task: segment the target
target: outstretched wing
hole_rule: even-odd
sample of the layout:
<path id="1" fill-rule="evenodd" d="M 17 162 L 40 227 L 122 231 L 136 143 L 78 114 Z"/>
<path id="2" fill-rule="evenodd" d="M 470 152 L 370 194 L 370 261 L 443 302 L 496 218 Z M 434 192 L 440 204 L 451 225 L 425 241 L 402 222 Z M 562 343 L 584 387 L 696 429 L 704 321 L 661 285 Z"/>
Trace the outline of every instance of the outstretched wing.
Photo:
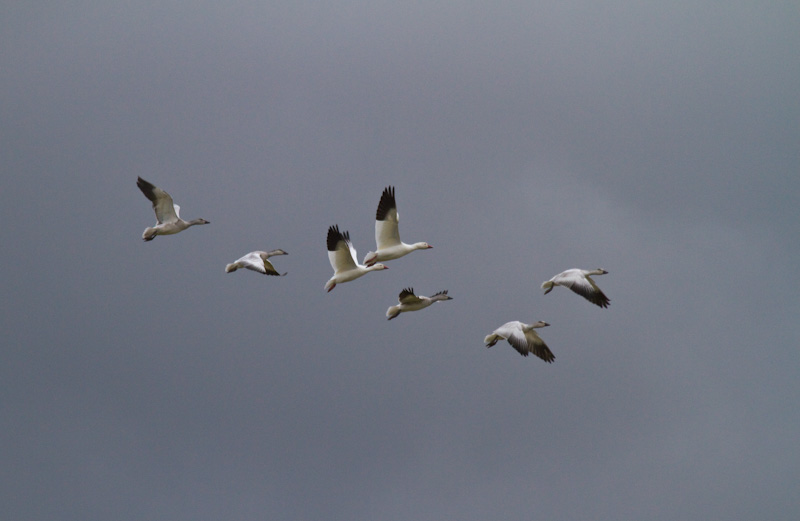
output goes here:
<path id="1" fill-rule="evenodd" d="M 174 222 L 178 220 L 178 214 L 176 210 L 177 207 L 168 193 L 138 176 L 137 181 L 137 185 L 142 192 L 151 202 L 159 224 Z"/>
<path id="2" fill-rule="evenodd" d="M 496 330 L 494 333 L 506 338 L 512 347 L 523 356 L 527 356 L 531 353 L 548 363 L 552 363 L 555 358 L 553 354 L 538 335 L 533 330 L 524 331 L 522 322 L 509 322 Z"/>
<path id="3" fill-rule="evenodd" d="M 356 252 L 350 240 L 349 232 L 345 231 L 343 233 L 339 231 L 338 225 L 329 227 L 327 238 L 327 245 L 329 260 L 332 267 L 335 273 L 351 270 L 356 268 L 356 263 L 355 259 Z"/>
<path id="4" fill-rule="evenodd" d="M 535 331 L 530 330 L 524 333 L 524 343 L 527 349 L 527 353 L 533 353 L 533 354 L 546 362 L 551 363 L 554 361 L 555 357 L 548 347 Z M 517 346 L 512 343 L 515 348 L 523 354 Z M 512 342 L 510 338 L 508 342 Z"/>
<path id="5" fill-rule="evenodd" d="M 394 187 L 390 186 L 384 189 L 377 210 L 376 215 L 375 234 L 377 249 L 380 250 L 401 244 L 399 233 L 399 216 L 396 205 Z"/>
<path id="6" fill-rule="evenodd" d="M 258 259 L 257 265 L 261 268 L 256 270 L 266 275 L 275 276 L 283 276 L 287 274 L 286 272 L 282 273 L 283 274 L 279 273 L 268 259 L 271 255 L 271 252 L 256 252 Z"/>
<path id="7" fill-rule="evenodd" d="M 610 302 L 610 301 L 595 283 L 589 276 L 581 276 L 581 277 L 570 279 L 571 284 L 568 286 L 570 290 L 583 297 L 594 304 L 602 308 L 607 308 Z"/>
<path id="8" fill-rule="evenodd" d="M 399 302 L 402 304 L 407 304 L 418 303 L 422 300 L 414 294 L 414 289 L 410 287 L 402 290 L 399 296 Z"/>

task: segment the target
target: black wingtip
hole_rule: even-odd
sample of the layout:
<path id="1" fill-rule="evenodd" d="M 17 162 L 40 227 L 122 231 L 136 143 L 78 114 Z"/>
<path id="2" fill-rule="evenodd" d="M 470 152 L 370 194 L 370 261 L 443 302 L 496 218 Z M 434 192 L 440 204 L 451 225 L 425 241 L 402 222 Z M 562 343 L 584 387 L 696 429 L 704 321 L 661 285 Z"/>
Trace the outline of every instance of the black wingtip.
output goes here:
<path id="1" fill-rule="evenodd" d="M 140 177 L 137 177 L 137 186 L 142 192 L 146 197 L 146 198 L 152 202 L 155 202 L 156 198 L 154 191 L 157 188 L 153 184 L 147 181 Z"/>
<path id="2" fill-rule="evenodd" d="M 327 247 L 328 251 L 335 251 L 337 246 L 338 242 L 342 240 L 348 243 L 350 242 L 349 231 L 340 232 L 338 225 L 333 225 L 329 227 L 327 235 Z"/>
<path id="3" fill-rule="evenodd" d="M 381 221 L 385 219 L 389 211 L 396 208 L 395 193 L 395 188 L 392 186 L 387 186 L 383 191 L 376 213 L 376 220 Z"/>
<path id="4" fill-rule="evenodd" d="M 333 225 L 329 227 L 327 234 L 327 247 L 328 251 L 335 251 L 336 245 L 341 238 L 341 234 L 339 230 L 338 225 Z"/>
<path id="5" fill-rule="evenodd" d="M 413 287 L 407 287 L 402 290 L 399 295 L 399 298 L 402 299 L 407 296 L 412 295 L 414 295 L 414 291 Z"/>

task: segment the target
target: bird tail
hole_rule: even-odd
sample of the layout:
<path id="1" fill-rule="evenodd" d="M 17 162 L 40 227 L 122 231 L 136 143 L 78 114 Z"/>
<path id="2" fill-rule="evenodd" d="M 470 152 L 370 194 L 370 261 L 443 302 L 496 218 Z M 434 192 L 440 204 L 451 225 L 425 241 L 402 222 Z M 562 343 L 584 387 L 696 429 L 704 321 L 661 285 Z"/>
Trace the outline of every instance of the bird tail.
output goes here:
<path id="1" fill-rule="evenodd" d="M 237 270 L 237 268 L 234 263 L 229 263 L 231 264 L 227 264 L 225 269 L 226 273 L 229 273 Z"/>
<path id="2" fill-rule="evenodd" d="M 545 294 L 549 293 L 553 288 L 554 287 L 554 283 L 549 280 L 542 283 L 541 288 L 545 290 L 544 293 Z"/>

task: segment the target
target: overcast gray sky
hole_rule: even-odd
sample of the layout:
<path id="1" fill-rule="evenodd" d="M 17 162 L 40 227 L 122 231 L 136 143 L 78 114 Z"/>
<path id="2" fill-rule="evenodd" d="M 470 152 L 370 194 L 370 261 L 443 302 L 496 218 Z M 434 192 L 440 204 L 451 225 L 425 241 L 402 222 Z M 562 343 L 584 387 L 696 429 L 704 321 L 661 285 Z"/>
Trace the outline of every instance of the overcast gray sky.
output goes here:
<path id="1" fill-rule="evenodd" d="M 800 330 L 797 268 L 800 249 L 800 11 L 794 2 L 453 2 L 187 2 L 5 2 L 0 8 L 2 291 L 0 370 L 0 518 L 12 520 L 488 520 L 795 520 L 800 510 Z M 395 185 L 403 240 L 434 245 L 325 294 L 323 286 L 332 273 L 324 246 L 328 225 L 350 231 L 360 259 L 374 246 L 374 216 L 381 190 Z M 212 224 L 144 243 L 139 237 L 155 216 L 134 182 L 139 175 L 171 193 L 186 218 L 204 217 Z M 505 342 L 486 350 L 482 337 L 507 320 L 550 322 L 540 333 L 556 356 L 555 364 L 520 356 Z M 597 281 L 612 301 L 602 310 L 562 288 L 543 296 L 540 282 L 570 267 L 608 269 Z M 224 272 L 224 265 L 251 250 L 277 248 L 290 252 L 274 261 L 284 278 Z M 407 285 L 425 296 L 447 288 L 454 300 L 388 322 L 383 314 Z"/>

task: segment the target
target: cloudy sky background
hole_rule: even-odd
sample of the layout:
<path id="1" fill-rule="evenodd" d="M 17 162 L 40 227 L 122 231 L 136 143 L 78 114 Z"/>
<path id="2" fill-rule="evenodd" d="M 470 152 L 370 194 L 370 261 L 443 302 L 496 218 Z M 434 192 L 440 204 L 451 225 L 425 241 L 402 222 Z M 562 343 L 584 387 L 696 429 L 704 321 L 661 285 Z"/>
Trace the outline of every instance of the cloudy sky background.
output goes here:
<path id="1" fill-rule="evenodd" d="M 3 519 L 118 520 L 376 520 L 597 519 L 620 520 L 795 519 L 800 509 L 800 380 L 800 306 L 797 268 L 800 251 L 800 11 L 793 2 L 559 2 L 35 2 L 7 2 L 0 6 L 2 288 L 0 371 L 0 508 Z M 326 294 L 322 287 L 332 273 L 324 246 L 328 225 L 350 231 L 361 260 L 374 245 L 374 211 L 386 185 L 396 186 L 403 240 L 435 245 Z M 155 216 L 134 183 L 139 175 L 171 193 L 186 218 L 204 217 L 212 224 L 144 244 L 139 237 Z M 505 342 L 487 351 L 482 337 L 507 320 L 550 322 L 541 334 L 557 358 L 553 365 L 520 356 Z M 542 296 L 540 282 L 572 267 L 608 269 L 597 281 L 612 301 L 605 311 L 562 288 Z M 406 285 L 425 295 L 447 288 L 454 300 L 386 322 L 384 312 Z M 224 272 L 224 266 L 250 250 L 276 248 L 290 252 L 274 261 L 284 278 Z"/>

